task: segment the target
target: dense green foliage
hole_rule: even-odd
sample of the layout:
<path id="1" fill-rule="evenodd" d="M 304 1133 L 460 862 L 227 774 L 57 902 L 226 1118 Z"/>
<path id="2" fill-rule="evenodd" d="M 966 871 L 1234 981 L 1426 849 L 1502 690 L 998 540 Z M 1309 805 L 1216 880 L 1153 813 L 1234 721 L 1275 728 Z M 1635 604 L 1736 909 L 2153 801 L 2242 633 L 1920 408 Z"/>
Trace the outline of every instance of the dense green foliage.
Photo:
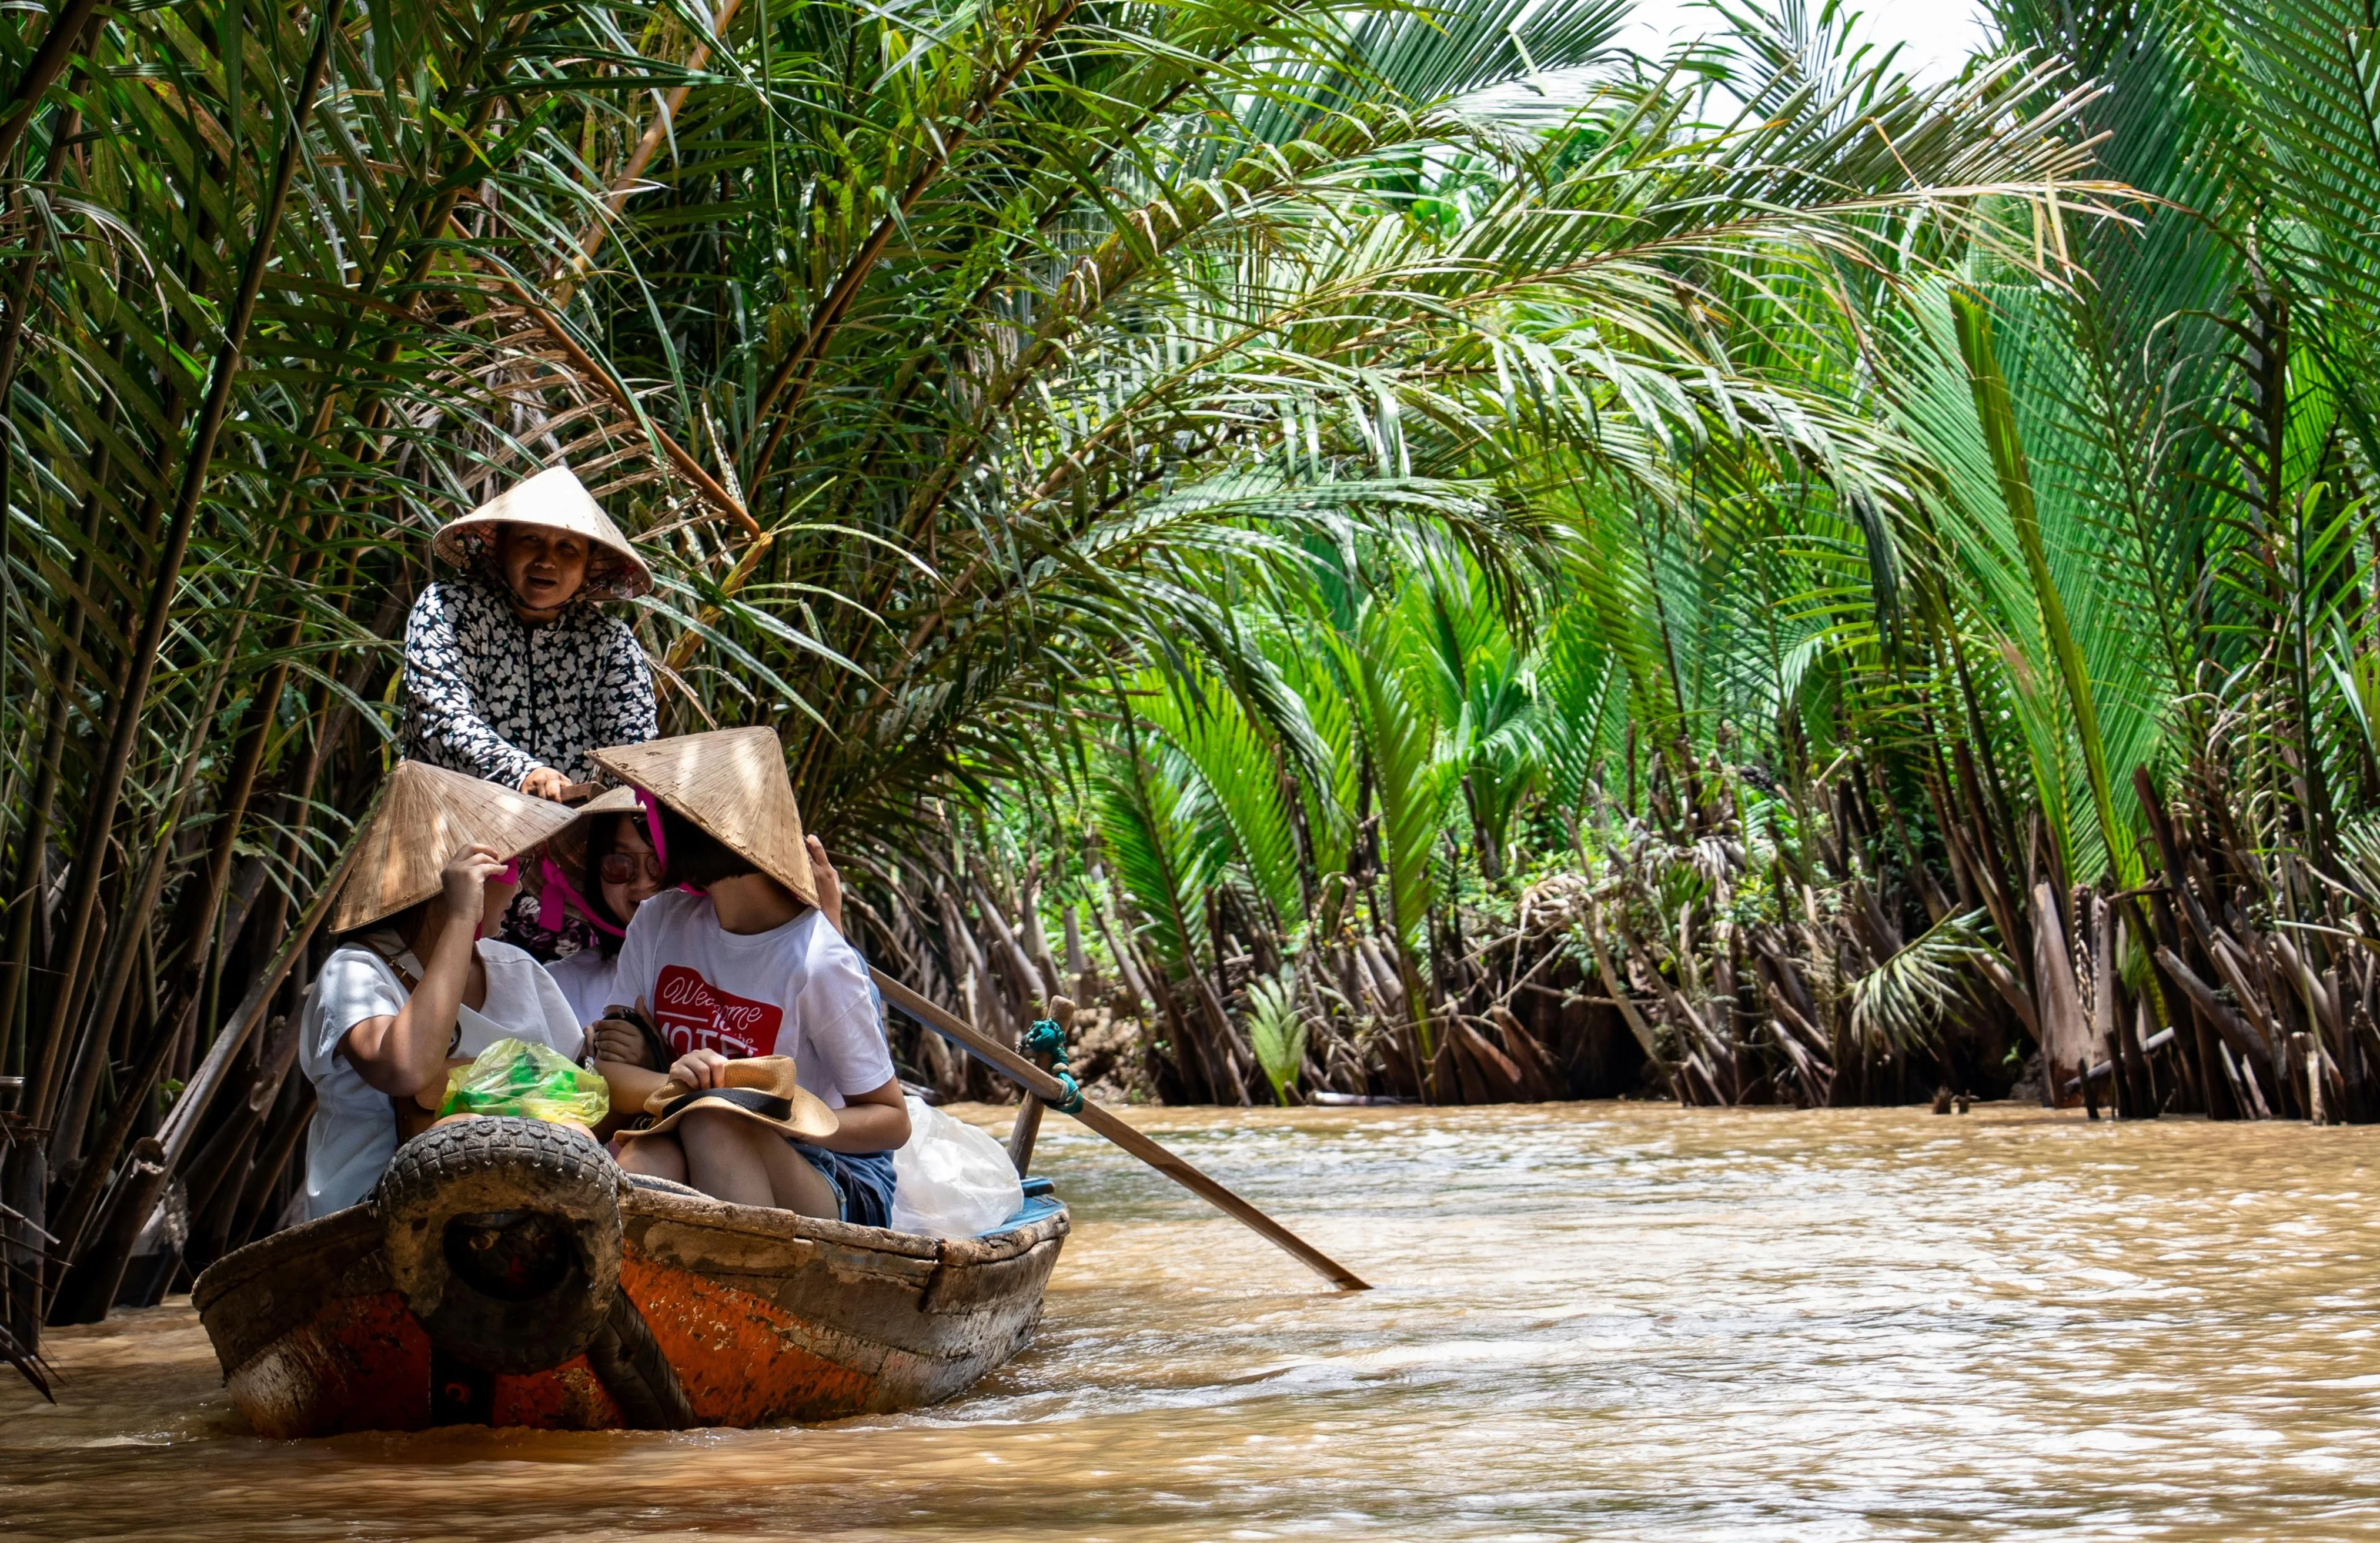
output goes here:
<path id="1" fill-rule="evenodd" d="M 1729 373 L 1809 410 L 1798 439 L 1699 397 L 1568 418 L 1520 410 L 1467 463 L 1528 508 L 1542 545 L 1522 574 L 1455 541 L 1385 538 L 1314 558 L 1310 580 L 1235 598 L 1235 630 L 1263 660 L 1230 679 L 1160 657 L 1124 684 L 1134 725 L 1106 736 L 1078 819 L 1026 817 L 1036 846 L 1083 834 L 1117 882 L 1078 891 L 1133 931 L 1168 1035 L 1160 1087 L 1210 1097 L 1249 1078 L 1234 1029 L 1241 980 L 1301 960 L 1312 1022 L 1346 1044 L 1308 1063 L 1318 1084 L 1454 1098 L 1627 1088 L 1597 1045 L 1633 1029 L 1651 1083 L 1691 1100 L 1896 1098 L 1949 1082 L 1998 1092 L 2037 1049 L 2051 1098 L 2113 1092 L 2131 1106 L 2365 1114 L 2371 965 L 2329 938 L 2371 930 L 2375 687 L 2368 350 L 2373 285 L 2369 18 L 2322 5 L 2040 6 L 2011 0 L 1997 15 L 2006 57 L 2048 67 L 2018 93 L 2034 117 L 2063 110 L 2100 176 L 2142 198 L 1986 197 L 1966 225 L 1907 233 L 1867 262 L 1773 234 L 1726 265 L 1683 264 Z M 1784 15 L 1703 55 L 1722 101 L 1822 119 L 1852 94 L 1891 95 L 1830 16 Z M 2070 1087 L 2093 1062 L 2124 1063 L 2166 1026 L 2182 1034 L 2180 1061 Z M 1519 355 L 1496 385 L 1532 388 Z M 2157 843 L 2158 789 L 2178 813 Z"/>
<path id="2" fill-rule="evenodd" d="M 1651 65 L 1609 52 L 1621 8 L 1500 0 L 935 0 L 671 5 L 65 3 L 0 27 L 0 388 L 10 432 L 0 471 L 0 1056 L 15 1193 L 89 1259 L 70 1308 L 102 1307 L 157 1196 L 181 1186 L 198 1259 L 272 1224 L 308 1100 L 285 1031 L 324 883 L 391 753 L 394 644 L 437 524 L 530 468 L 567 458 L 638 536 L 663 581 L 637 614 L 674 725 L 778 724 L 807 815 L 847 862 L 865 942 L 923 987 L 1018 1027 L 1062 975 L 1099 975 L 1114 1075 L 1178 1098 L 1293 1097 L 1300 1086 L 1453 1099 L 1662 1087 L 1686 1099 L 1893 1097 L 1935 1076 L 2003 1084 L 2002 1051 L 2046 1044 L 2051 1078 L 2092 1058 L 2086 1011 L 2212 1032 L 2139 945 L 2154 927 L 2131 897 L 2094 956 L 2099 902 L 2209 843 L 2208 929 L 2168 940 L 2267 1058 L 2264 1086 L 2199 1057 L 2148 1086 L 2216 1110 L 2290 1103 L 2291 1045 L 2369 983 L 2311 933 L 2287 990 L 2272 917 L 2358 928 L 2380 681 L 2363 607 L 2372 419 L 2361 401 L 2380 192 L 2362 15 L 2331 5 L 2003 6 L 2004 55 L 1923 90 L 1798 3 L 1718 15 L 1718 41 Z M 2138 771 L 2182 807 L 2167 852 L 2145 849 Z M 922 1074 L 954 1090 L 981 1075 L 905 1039 Z"/>

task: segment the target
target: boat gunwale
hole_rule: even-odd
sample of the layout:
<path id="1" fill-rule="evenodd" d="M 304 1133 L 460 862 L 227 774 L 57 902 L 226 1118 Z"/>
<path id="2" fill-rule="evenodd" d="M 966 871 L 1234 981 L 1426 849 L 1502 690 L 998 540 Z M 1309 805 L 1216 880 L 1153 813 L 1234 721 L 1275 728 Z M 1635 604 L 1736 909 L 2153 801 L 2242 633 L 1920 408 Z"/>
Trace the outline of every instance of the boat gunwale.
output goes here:
<path id="1" fill-rule="evenodd" d="M 1071 1210 L 1061 1201 L 1056 1211 L 1008 1231 L 980 1236 L 942 1239 L 804 1215 L 773 1208 L 742 1206 L 710 1198 L 646 1189 L 623 1182 L 620 1199 L 624 1223 L 661 1221 L 786 1243 L 815 1242 L 923 1263 L 964 1268 L 1002 1262 L 1071 1231 Z M 369 1200 L 292 1226 L 228 1253 L 202 1271 L 192 1284 L 191 1304 L 202 1315 L 261 1276 L 346 1244 L 358 1245 L 358 1254 L 376 1254 L 381 1244 L 377 1208 Z"/>
<path id="2" fill-rule="evenodd" d="M 1050 1238 L 1066 1235 L 1071 1231 L 1070 1210 L 1062 1200 L 1052 1213 L 1007 1231 L 978 1236 L 941 1238 L 810 1216 L 776 1208 L 739 1205 L 713 1198 L 624 1185 L 621 1205 L 624 1225 L 633 1228 L 638 1221 L 662 1221 L 774 1241 L 813 1241 L 939 1265 L 969 1266 L 997 1263 L 1022 1254 Z"/>
<path id="3" fill-rule="evenodd" d="M 227 1253 L 200 1272 L 191 1284 L 191 1302 L 202 1318 L 212 1306 L 267 1271 L 320 1253 L 346 1240 L 343 1234 L 355 1232 L 365 1254 L 379 1252 L 382 1230 L 377 1209 L 370 1200 L 288 1227 Z"/>

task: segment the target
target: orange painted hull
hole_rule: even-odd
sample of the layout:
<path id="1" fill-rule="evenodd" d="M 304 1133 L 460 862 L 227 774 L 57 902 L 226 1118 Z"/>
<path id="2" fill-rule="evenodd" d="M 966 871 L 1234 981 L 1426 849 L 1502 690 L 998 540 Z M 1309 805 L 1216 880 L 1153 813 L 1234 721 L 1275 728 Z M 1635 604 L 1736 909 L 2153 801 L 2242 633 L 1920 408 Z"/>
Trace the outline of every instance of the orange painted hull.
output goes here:
<path id="1" fill-rule="evenodd" d="M 670 1193 L 625 1190 L 619 1285 L 674 1367 L 697 1425 L 731 1426 L 814 1421 L 916 1407 L 953 1396 L 1029 1344 L 1040 1314 L 1043 1291 L 1069 1227 L 1063 1207 L 1013 1231 L 980 1239 L 937 1240 Z M 477 1374 L 447 1363 L 392 1283 L 380 1252 L 381 1221 L 369 1204 L 287 1231 L 228 1256 L 200 1277 L 193 1295 L 237 1406 L 260 1435 L 288 1438 L 467 1423 L 561 1429 L 616 1428 L 629 1423 L 584 1354 L 531 1374 Z"/>

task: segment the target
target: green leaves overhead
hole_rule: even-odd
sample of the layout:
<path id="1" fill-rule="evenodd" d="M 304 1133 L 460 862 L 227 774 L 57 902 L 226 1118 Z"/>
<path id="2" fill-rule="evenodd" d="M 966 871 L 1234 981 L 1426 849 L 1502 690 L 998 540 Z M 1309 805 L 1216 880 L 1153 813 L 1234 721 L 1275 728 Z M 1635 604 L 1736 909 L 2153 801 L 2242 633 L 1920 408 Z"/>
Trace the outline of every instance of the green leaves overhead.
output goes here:
<path id="1" fill-rule="evenodd" d="M 2052 66 L 2010 61 L 1926 90 L 1844 55 L 1832 14 L 1746 12 L 1732 47 L 1654 71 L 1612 52 L 1621 6 L 1255 0 L 1090 6 L 1068 0 L 434 6 L 372 0 L 351 11 L 205 0 L 189 6 L 25 17 L 25 53 L 56 57 L 7 170 L 0 373 L 6 381 L 5 783 L 12 911 L 83 853 L 126 940 L 123 872 L 160 871 L 164 905 L 251 853 L 295 898 L 320 870 L 394 731 L 390 647 L 438 523 L 536 466 L 571 461 L 642 544 L 662 579 L 634 613 L 676 727 L 757 721 L 781 727 L 806 814 L 844 851 L 886 871 L 945 841 L 945 800 L 1091 793 L 1145 934 L 1170 966 L 1213 954 L 1210 894 L 1297 929 L 1378 905 L 1415 1015 L 1460 854 L 1526 847 L 1542 809 L 1578 820 L 1635 741 L 1647 756 L 1798 726 L 1793 756 L 1836 735 L 1835 707 L 1883 705 L 1912 736 L 1923 693 L 1902 675 L 1953 603 L 1912 533 L 1940 480 L 1873 398 L 1888 314 L 1908 289 L 1988 258 L 2001 273 L 2065 275 L 2031 233 L 2084 228 L 2125 199 L 2081 144 L 2092 90 Z M 91 794 L 125 661 L 154 601 L 167 622 L 117 820 Z M 250 256 L 271 251 L 212 462 L 193 480 L 181 461 Z M 298 133 L 294 86 L 318 34 L 329 43 L 320 106 Z M 161 567 L 183 482 L 196 489 L 187 566 Z M 1865 622 L 1845 597 L 1898 593 L 1907 567 L 1908 618 Z M 24 931 L 9 979 L 54 968 Z"/>

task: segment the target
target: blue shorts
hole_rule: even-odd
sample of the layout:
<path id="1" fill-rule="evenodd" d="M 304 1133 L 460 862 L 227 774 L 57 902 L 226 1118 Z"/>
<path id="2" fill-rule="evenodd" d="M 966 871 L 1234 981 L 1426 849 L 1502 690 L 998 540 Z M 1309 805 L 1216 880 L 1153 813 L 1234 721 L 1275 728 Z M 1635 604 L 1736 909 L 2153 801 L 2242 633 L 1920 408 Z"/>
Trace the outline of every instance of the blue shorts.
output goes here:
<path id="1" fill-rule="evenodd" d="M 895 1188 L 895 1172 L 892 1153 L 849 1154 L 834 1152 L 795 1141 L 788 1144 L 827 1180 L 837 1199 L 840 1220 L 860 1225 L 889 1229 L 891 1207 Z"/>

